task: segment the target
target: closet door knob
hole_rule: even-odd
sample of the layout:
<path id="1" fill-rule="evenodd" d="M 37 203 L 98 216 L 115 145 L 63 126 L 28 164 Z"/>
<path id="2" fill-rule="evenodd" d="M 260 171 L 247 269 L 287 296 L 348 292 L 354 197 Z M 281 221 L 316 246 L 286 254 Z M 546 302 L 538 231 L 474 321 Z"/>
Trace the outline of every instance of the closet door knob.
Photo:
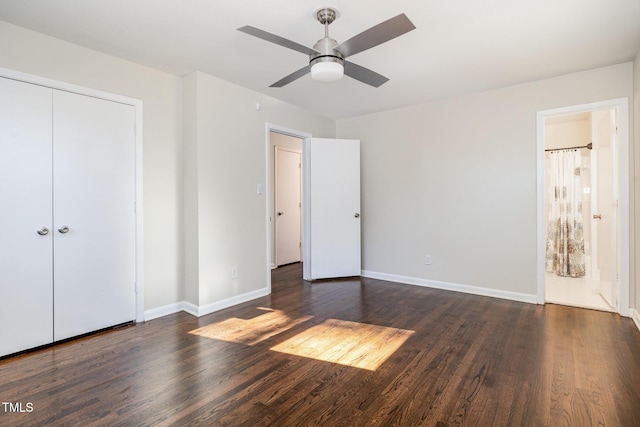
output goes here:
<path id="1" fill-rule="evenodd" d="M 69 232 L 69 230 L 68 226 L 64 225 L 57 229 L 61 234 L 65 234 Z"/>
<path id="2" fill-rule="evenodd" d="M 41 228 L 37 230 L 37 233 L 42 236 L 47 235 L 49 233 L 49 229 L 45 227 L 41 227 Z"/>

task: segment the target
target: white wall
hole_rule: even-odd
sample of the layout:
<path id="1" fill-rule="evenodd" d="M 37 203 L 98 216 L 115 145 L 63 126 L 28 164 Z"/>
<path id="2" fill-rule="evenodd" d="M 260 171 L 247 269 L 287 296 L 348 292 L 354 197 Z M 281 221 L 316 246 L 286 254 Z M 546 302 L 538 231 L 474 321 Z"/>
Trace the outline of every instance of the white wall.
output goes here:
<path id="1" fill-rule="evenodd" d="M 361 138 L 363 246 L 363 270 L 371 272 L 487 289 L 509 296 L 532 296 L 536 294 L 536 115 L 538 111 L 623 97 L 631 97 L 633 93 L 633 68 L 631 63 L 618 65 L 406 108 L 337 121 L 338 138 Z M 423 265 L 424 254 L 432 255 L 432 266 Z"/>
<path id="2" fill-rule="evenodd" d="M 144 229 L 145 309 L 153 308 L 176 302 L 184 298 L 182 287 L 182 231 L 181 188 L 182 162 L 181 141 L 182 137 L 181 120 L 181 78 L 81 47 L 0 21 L 0 67 L 6 68 L 142 100 L 144 104 Z"/>
<path id="3" fill-rule="evenodd" d="M 183 230 L 184 246 L 183 260 L 184 270 L 184 300 L 198 306 L 199 300 L 199 270 L 198 201 L 198 146 L 198 114 L 197 73 L 191 73 L 183 78 L 183 134 L 184 150 L 183 157 L 184 161 L 183 188 L 183 210 L 184 226 Z"/>
<path id="4" fill-rule="evenodd" d="M 547 120 L 545 124 L 545 149 L 555 149 L 566 148 L 574 146 L 582 146 L 586 145 L 592 141 L 591 134 L 591 127 L 590 114 L 585 113 L 580 115 L 569 115 L 565 121 L 562 116 L 554 120 Z"/>
<path id="5" fill-rule="evenodd" d="M 185 103 L 193 104 L 196 118 L 185 119 L 185 130 L 187 150 L 185 169 L 191 178 L 185 181 L 185 192 L 198 200 L 185 203 L 185 223 L 196 221 L 198 242 L 186 239 L 191 248 L 185 248 L 185 253 L 197 254 L 198 264 L 191 259 L 188 270 L 195 268 L 190 275 L 190 281 L 198 280 L 188 286 L 190 298 L 188 302 L 203 307 L 214 305 L 257 291 L 267 289 L 267 233 L 266 212 L 268 195 L 266 178 L 268 157 L 266 124 L 269 123 L 323 137 L 335 137 L 335 122 L 286 103 L 200 72 L 185 76 Z M 256 190 L 259 183 L 266 185 L 264 195 L 258 195 Z M 238 267 L 238 279 L 231 279 L 231 267 Z M 193 294 L 197 288 L 197 302 Z M 258 102 L 261 106 L 260 110 L 255 109 Z M 196 131 L 187 129 L 195 125 Z M 197 155 L 188 154 L 197 151 Z"/>

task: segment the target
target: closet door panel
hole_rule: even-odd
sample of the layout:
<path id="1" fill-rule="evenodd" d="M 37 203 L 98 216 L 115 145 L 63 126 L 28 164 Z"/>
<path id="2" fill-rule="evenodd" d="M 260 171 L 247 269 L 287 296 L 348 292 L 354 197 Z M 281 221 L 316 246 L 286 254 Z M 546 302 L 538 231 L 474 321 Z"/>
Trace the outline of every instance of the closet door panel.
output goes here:
<path id="1" fill-rule="evenodd" d="M 51 134 L 52 122 L 51 115 L 52 93 L 51 89 L 0 77 L 0 223 L 3 227 L 0 236 L 0 356 L 50 343 L 53 338 L 52 251 L 52 202 L 51 183 L 52 165 Z M 43 228 L 49 229 L 48 234 L 41 235 L 36 232 Z"/>
<path id="2" fill-rule="evenodd" d="M 135 178 L 134 107 L 118 103 L 60 91 L 54 91 L 54 133 L 53 137 L 54 157 L 53 183 L 54 193 L 53 221 L 54 231 L 54 291 L 55 341 L 133 320 L 135 316 Z"/>

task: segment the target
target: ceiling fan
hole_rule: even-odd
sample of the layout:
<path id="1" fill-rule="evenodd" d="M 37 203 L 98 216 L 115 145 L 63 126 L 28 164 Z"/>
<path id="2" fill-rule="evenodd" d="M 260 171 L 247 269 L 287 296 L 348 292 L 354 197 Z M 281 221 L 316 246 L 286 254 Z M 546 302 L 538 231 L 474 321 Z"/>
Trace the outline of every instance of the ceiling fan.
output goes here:
<path id="1" fill-rule="evenodd" d="M 322 8 L 316 12 L 316 18 L 325 28 L 325 36 L 310 48 L 279 36 L 249 25 L 238 28 L 239 31 L 305 54 L 309 55 L 309 64 L 274 83 L 269 87 L 281 87 L 296 80 L 310 72 L 313 80 L 324 82 L 331 82 L 341 79 L 344 74 L 359 81 L 377 88 L 389 80 L 389 79 L 371 70 L 346 60 L 346 58 L 391 40 L 416 28 L 405 14 L 401 14 L 368 29 L 340 44 L 335 40 L 329 37 L 328 26 L 339 16 L 335 8 Z"/>

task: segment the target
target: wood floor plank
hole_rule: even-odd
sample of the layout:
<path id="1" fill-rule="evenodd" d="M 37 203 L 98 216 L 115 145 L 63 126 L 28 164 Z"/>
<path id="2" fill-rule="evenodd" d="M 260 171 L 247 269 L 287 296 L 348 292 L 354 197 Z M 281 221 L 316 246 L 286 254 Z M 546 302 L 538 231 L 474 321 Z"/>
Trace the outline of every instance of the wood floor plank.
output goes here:
<path id="1" fill-rule="evenodd" d="M 71 426 L 137 425 L 154 426 L 441 426 L 640 426 L 640 333 L 631 320 L 614 314 L 555 305 L 541 306 L 360 278 L 303 282 L 300 264 L 278 268 L 273 274 L 271 295 L 199 318 L 180 313 L 0 360 L 0 401 L 13 406 L 0 405 L 0 426 L 66 425 Z M 30 412 L 15 411 L 28 405 Z"/>

